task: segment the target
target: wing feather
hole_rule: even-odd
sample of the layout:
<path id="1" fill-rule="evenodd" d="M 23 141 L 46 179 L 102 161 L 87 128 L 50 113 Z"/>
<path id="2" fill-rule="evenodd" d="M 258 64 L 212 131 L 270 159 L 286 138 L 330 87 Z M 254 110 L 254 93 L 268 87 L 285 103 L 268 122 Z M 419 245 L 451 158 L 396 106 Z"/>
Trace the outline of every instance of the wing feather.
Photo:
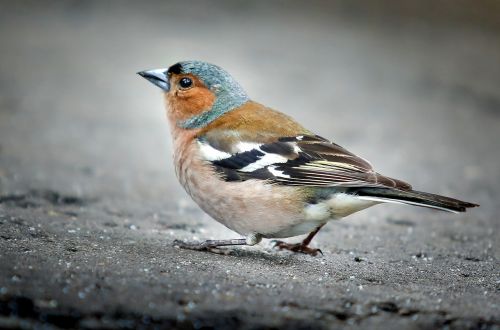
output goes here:
<path id="1" fill-rule="evenodd" d="M 411 186 L 405 182 L 387 177 L 375 172 L 370 163 L 336 144 L 316 135 L 299 135 L 292 137 L 281 137 L 267 143 L 242 143 L 222 143 L 206 137 L 198 139 L 201 152 L 214 149 L 211 155 L 204 155 L 205 160 L 209 161 L 221 175 L 222 178 L 228 181 L 242 181 L 252 179 L 267 180 L 278 184 L 300 186 L 343 187 L 385 187 L 410 190 Z M 214 157 L 214 153 L 219 157 Z"/>

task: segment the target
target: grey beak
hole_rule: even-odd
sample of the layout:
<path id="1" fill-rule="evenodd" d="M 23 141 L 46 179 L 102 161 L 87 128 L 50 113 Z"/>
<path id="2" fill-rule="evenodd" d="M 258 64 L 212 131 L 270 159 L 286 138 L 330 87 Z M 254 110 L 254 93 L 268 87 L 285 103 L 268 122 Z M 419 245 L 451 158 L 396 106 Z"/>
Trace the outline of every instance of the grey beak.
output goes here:
<path id="1" fill-rule="evenodd" d="M 169 79 L 167 75 L 167 71 L 168 69 L 163 68 L 161 69 L 157 69 L 141 71 L 136 74 L 138 74 L 157 86 L 161 88 L 163 90 L 167 92 L 170 90 L 170 86 Z"/>

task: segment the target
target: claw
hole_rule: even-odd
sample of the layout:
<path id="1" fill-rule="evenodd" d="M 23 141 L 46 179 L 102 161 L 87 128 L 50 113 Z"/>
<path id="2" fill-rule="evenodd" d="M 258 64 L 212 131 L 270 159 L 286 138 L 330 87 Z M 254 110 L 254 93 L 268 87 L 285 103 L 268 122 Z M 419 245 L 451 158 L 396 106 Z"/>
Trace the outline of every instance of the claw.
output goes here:
<path id="1" fill-rule="evenodd" d="M 205 251 L 209 249 L 211 247 L 208 245 L 204 243 L 206 242 L 197 243 L 199 242 L 186 242 L 179 240 L 174 240 L 172 245 L 183 249 L 187 249 L 201 251 Z"/>
<path id="2" fill-rule="evenodd" d="M 322 255 L 324 254 L 323 253 L 320 249 L 316 249 L 308 247 L 308 246 L 301 243 L 292 244 L 277 240 L 274 240 L 270 242 L 275 244 L 274 245 L 273 247 L 277 247 L 281 250 L 283 249 L 295 252 L 312 255 L 313 256 L 317 256 L 318 252 Z"/>
<path id="3" fill-rule="evenodd" d="M 180 247 L 186 243 L 180 240 L 175 239 L 172 244 L 172 246 L 176 247 Z"/>
<path id="4" fill-rule="evenodd" d="M 221 249 L 219 248 L 215 245 L 211 245 L 208 241 L 200 242 L 186 242 L 179 240 L 174 240 L 172 244 L 172 246 L 177 247 L 183 249 L 198 251 L 205 251 L 210 252 L 216 254 L 225 255 L 229 255 L 232 251 L 228 249 Z"/>

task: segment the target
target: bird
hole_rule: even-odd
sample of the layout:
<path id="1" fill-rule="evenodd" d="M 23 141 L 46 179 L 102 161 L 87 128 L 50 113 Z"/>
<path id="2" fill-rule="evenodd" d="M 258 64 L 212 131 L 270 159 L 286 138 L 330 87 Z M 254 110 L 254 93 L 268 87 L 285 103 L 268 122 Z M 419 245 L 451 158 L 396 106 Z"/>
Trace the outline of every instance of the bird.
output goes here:
<path id="1" fill-rule="evenodd" d="M 284 250 L 312 255 L 322 254 L 321 250 L 309 246 L 313 238 L 328 221 L 341 219 L 353 213 L 381 203 L 399 203 L 458 213 L 479 205 L 444 196 L 413 190 L 411 184 L 377 173 L 368 161 L 306 128 L 289 116 L 252 100 L 244 89 L 227 71 L 216 65 L 196 60 L 177 62 L 167 68 L 139 71 L 140 76 L 162 89 L 166 105 L 166 111 L 173 144 L 173 158 L 176 176 L 183 187 L 200 208 L 214 219 L 240 235 L 240 238 L 212 240 L 197 242 L 174 241 L 175 246 L 186 249 L 212 251 L 224 246 L 243 245 L 251 246 L 259 243 L 263 238 L 274 239 L 275 247 Z M 278 240 L 307 234 L 306 238 L 298 243 L 289 243 Z"/>

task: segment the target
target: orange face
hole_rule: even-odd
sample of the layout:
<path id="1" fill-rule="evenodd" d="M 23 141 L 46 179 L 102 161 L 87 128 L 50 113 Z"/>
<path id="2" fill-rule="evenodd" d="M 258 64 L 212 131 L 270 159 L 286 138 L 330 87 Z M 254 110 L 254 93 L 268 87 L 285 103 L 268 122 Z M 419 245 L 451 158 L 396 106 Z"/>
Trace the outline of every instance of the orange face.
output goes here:
<path id="1" fill-rule="evenodd" d="M 192 74 L 171 74 L 169 78 L 170 86 L 170 90 L 164 94 L 168 107 L 167 113 L 170 120 L 174 122 L 183 121 L 210 109 L 215 101 L 216 97 L 214 93 L 204 85 L 202 81 Z"/>

